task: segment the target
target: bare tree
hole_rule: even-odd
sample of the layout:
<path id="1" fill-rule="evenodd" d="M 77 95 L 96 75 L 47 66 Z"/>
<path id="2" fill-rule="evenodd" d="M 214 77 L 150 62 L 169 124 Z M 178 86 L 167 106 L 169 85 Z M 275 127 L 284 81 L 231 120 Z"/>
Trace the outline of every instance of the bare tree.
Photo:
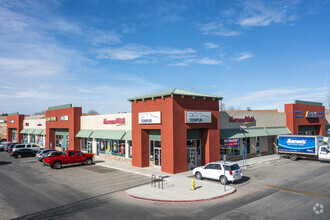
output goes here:
<path id="1" fill-rule="evenodd" d="M 227 108 L 225 109 L 228 111 L 241 110 L 240 107 L 230 106 Z"/>
<path id="2" fill-rule="evenodd" d="M 95 110 L 89 110 L 87 113 L 87 115 L 99 115 L 99 113 Z"/>
<path id="3" fill-rule="evenodd" d="M 46 111 L 44 109 L 43 111 L 33 113 L 35 114 L 33 115 L 45 115 L 46 113 Z"/>
<path id="4" fill-rule="evenodd" d="M 225 111 L 225 103 L 221 102 L 220 103 L 219 110 L 221 111 Z"/>
<path id="5" fill-rule="evenodd" d="M 326 102 L 325 107 L 326 109 L 330 109 L 330 93 L 328 93 L 326 98 Z"/>

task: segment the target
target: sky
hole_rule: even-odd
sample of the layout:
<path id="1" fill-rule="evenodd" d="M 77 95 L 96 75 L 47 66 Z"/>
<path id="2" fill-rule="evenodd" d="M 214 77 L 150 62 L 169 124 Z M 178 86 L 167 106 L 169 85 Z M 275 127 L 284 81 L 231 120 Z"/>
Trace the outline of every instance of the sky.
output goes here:
<path id="1" fill-rule="evenodd" d="M 92 109 L 102 114 L 106 114 L 131 111 L 131 105 L 126 99 L 172 88 L 182 89 L 221 96 L 226 107 L 261 109 L 283 109 L 285 103 L 292 103 L 296 100 L 316 101 L 326 103 L 329 92 L 328 83 L 330 76 L 330 1 L 308 0 L 277 1 L 177 0 L 173 1 L 147 0 L 67 0 L 60 1 L 41 0 L 0 0 L 0 113 L 18 112 L 22 114 L 31 114 L 45 110 L 50 106 L 72 103 L 76 107 L 82 107 L 84 113 Z"/>

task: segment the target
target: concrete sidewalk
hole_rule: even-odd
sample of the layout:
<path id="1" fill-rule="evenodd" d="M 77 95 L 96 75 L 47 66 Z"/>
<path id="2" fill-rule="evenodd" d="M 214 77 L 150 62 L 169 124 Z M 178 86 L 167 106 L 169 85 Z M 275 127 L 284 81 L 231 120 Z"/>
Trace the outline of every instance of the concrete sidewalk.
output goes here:
<path id="1" fill-rule="evenodd" d="M 154 167 L 147 167 L 143 168 L 133 167 L 130 163 L 126 163 L 112 160 L 108 160 L 100 158 L 95 160 L 95 164 L 98 165 L 146 176 L 150 177 L 154 174 L 157 179 L 160 175 L 164 179 L 163 184 L 163 189 L 158 189 L 158 181 L 155 188 L 150 185 L 152 184 L 148 184 L 130 189 L 124 195 L 139 199 L 161 202 L 199 202 L 219 198 L 233 193 L 237 190 L 231 186 L 226 186 L 226 191 L 224 190 L 224 186 L 217 181 L 201 180 L 195 180 L 196 186 L 196 190 L 190 190 L 191 186 L 191 182 L 193 178 L 192 171 L 189 171 L 177 174 L 170 174 L 161 172 L 160 168 Z M 246 160 L 247 169 L 252 168 L 258 164 L 274 161 L 279 159 L 279 156 L 275 154 L 266 156 L 251 158 Z M 242 169 L 243 161 L 236 161 Z"/>

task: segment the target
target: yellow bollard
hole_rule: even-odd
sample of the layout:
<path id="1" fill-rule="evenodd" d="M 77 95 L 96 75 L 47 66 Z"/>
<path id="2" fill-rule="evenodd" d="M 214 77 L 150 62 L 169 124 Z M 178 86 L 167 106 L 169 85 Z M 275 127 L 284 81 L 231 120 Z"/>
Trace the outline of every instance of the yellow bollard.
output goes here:
<path id="1" fill-rule="evenodd" d="M 195 190 L 195 181 L 196 180 L 192 179 L 191 184 L 191 190 Z"/>

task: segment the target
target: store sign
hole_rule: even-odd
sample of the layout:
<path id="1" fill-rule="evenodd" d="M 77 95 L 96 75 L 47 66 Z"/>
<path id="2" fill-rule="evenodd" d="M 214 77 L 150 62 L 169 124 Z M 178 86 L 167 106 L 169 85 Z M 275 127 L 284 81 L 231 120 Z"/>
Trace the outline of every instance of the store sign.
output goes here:
<path id="1" fill-rule="evenodd" d="M 0 123 L 6 123 L 5 120 L 0 120 Z"/>
<path id="2" fill-rule="evenodd" d="M 68 121 L 69 120 L 69 116 L 61 116 L 61 119 L 59 120 L 64 121 Z"/>
<path id="3" fill-rule="evenodd" d="M 109 120 L 105 119 L 103 120 L 103 124 L 121 124 L 119 125 L 125 124 L 125 118 L 117 118 L 114 120 Z"/>
<path id="4" fill-rule="evenodd" d="M 13 123 L 11 124 L 15 123 L 15 120 L 10 120 L 10 123 Z"/>
<path id="5" fill-rule="evenodd" d="M 42 126 L 42 123 L 40 122 L 36 124 L 38 125 L 36 126 Z"/>
<path id="6" fill-rule="evenodd" d="M 317 118 L 317 112 L 311 112 L 307 111 L 306 114 L 306 118 Z"/>
<path id="7" fill-rule="evenodd" d="M 239 146 L 239 139 L 237 138 L 233 138 L 235 139 L 224 139 L 224 145 L 222 146 L 227 147 Z"/>
<path id="8" fill-rule="evenodd" d="M 29 126 L 29 123 L 25 123 L 25 126 Z"/>
<path id="9" fill-rule="evenodd" d="M 48 117 L 47 116 L 46 121 L 50 122 L 53 121 L 57 121 L 57 117 Z"/>
<path id="10" fill-rule="evenodd" d="M 161 113 L 160 111 L 158 112 L 147 112 L 139 113 L 139 124 L 160 124 L 161 122 Z"/>
<path id="11" fill-rule="evenodd" d="M 211 117 L 211 112 L 202 112 L 190 111 L 186 111 L 186 123 L 211 123 L 211 121 L 212 115 Z"/>
<path id="12" fill-rule="evenodd" d="M 229 118 L 229 122 L 254 122 L 254 117 L 252 116 L 253 117 L 249 116 L 245 116 L 244 118 L 235 118 L 231 116 Z"/>

